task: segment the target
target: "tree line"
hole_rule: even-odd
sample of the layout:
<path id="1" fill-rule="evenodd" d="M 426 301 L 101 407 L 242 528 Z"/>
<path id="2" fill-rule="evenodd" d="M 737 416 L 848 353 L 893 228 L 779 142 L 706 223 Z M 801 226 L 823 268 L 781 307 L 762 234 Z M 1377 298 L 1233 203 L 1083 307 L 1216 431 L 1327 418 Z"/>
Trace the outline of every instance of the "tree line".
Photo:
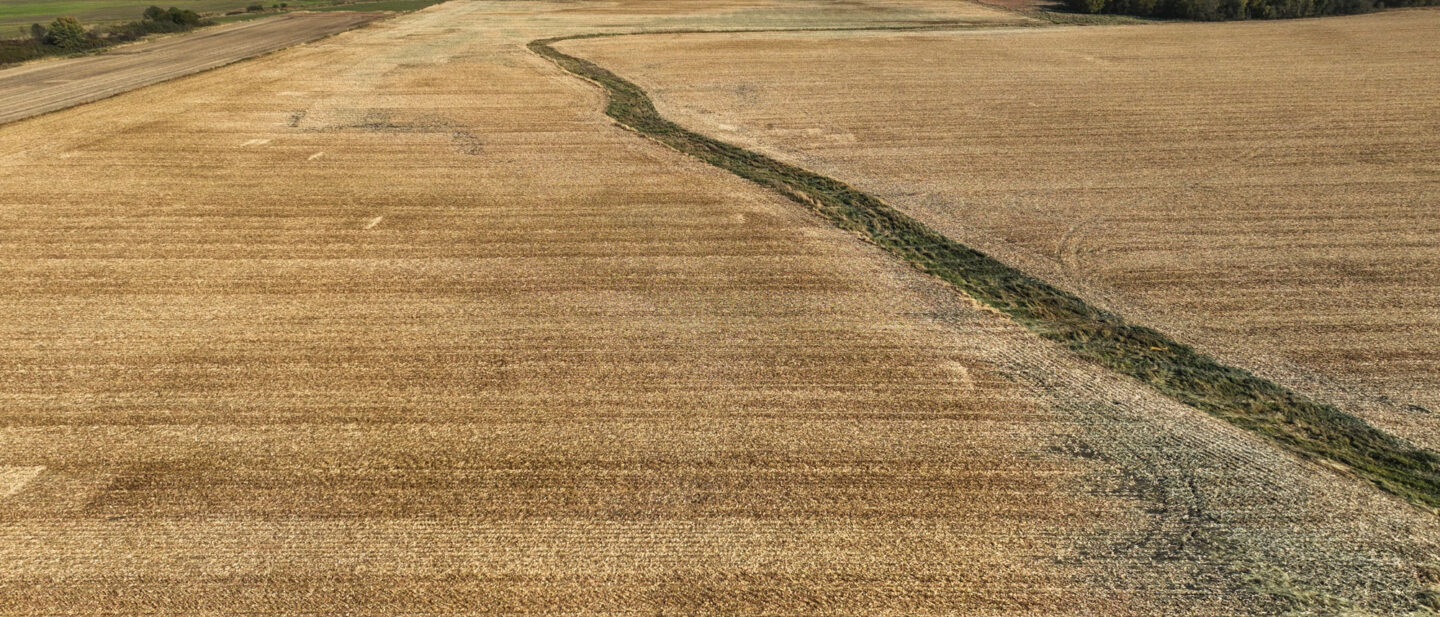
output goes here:
<path id="1" fill-rule="evenodd" d="M 182 32 L 212 23 L 193 11 L 174 7 L 167 9 L 152 5 L 144 11 L 140 20 L 101 28 L 86 28 L 76 17 L 64 16 L 56 18 L 47 25 L 37 23 L 24 30 L 25 38 L 0 42 L 0 64 L 18 62 L 45 56 L 79 52 L 135 40 L 150 34 Z"/>
<path id="2" fill-rule="evenodd" d="M 144 11 L 140 20 L 104 28 L 86 29 L 76 17 L 58 17 L 47 26 L 37 23 L 30 27 L 30 37 L 38 43 L 50 45 L 69 51 L 77 51 L 136 39 L 149 34 L 179 32 L 189 30 L 209 23 L 194 11 L 175 7 L 167 9 L 152 5 Z"/>
<path id="3" fill-rule="evenodd" d="M 1222 20 L 1294 18 L 1365 13 L 1379 9 L 1418 6 L 1440 5 L 1440 0 L 1064 0 L 1066 6 L 1076 12 L 1119 14 L 1158 18 L 1210 21 Z"/>

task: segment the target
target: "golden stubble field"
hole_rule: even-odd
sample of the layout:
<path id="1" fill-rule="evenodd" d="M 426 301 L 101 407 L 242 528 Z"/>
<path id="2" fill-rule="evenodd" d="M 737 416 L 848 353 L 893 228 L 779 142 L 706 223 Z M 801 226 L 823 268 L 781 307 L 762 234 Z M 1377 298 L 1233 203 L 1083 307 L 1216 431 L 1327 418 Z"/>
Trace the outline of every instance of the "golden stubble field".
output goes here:
<path id="1" fill-rule="evenodd" d="M 233 66 L 0 128 L 0 513 L 0 614 L 709 614 L 1224 615 L 1341 607 L 1393 614 L 1414 609 L 1440 564 L 1440 524 L 1430 515 L 1084 364 L 775 196 L 610 125 L 598 90 L 524 50 L 532 38 L 609 28 L 897 23 L 956 18 L 1008 21 L 1008 16 L 954 3 L 453 3 Z"/>
<path id="2" fill-rule="evenodd" d="M 1438 11 L 1404 11 L 1327 20 L 966 32 L 642 36 L 569 42 L 563 47 L 618 71 L 650 91 L 663 113 L 688 126 L 851 183 L 888 201 L 951 236 L 1106 306 L 1303 391 L 1333 402 L 1421 445 L 1440 448 L 1440 177 L 1440 19 Z"/>

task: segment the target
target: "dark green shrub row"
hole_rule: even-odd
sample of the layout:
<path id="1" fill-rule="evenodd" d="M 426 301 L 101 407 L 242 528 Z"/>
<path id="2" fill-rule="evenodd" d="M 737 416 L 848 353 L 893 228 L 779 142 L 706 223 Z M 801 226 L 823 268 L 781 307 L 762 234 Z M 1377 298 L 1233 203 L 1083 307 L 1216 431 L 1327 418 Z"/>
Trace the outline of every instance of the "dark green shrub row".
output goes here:
<path id="1" fill-rule="evenodd" d="M 1292 18 L 1364 13 L 1379 9 L 1440 4 L 1440 0 L 1065 0 L 1066 6 L 1072 10 L 1084 13 L 1104 13 L 1133 15 L 1147 17 L 1209 21 L 1220 20 Z"/>
<path id="2" fill-rule="evenodd" d="M 103 28 L 87 29 L 74 17 L 58 17 L 48 25 L 32 24 L 26 31 L 27 39 L 0 41 L 0 65 L 53 55 L 78 52 L 134 40 L 151 34 L 181 32 L 212 24 L 193 11 L 176 8 L 162 9 L 156 5 L 145 9 L 141 20 Z"/>
<path id="3" fill-rule="evenodd" d="M 9 40 L 0 42 L 0 65 L 27 61 L 48 55 L 47 46 L 33 40 Z"/>
<path id="4" fill-rule="evenodd" d="M 194 11 L 176 8 L 163 9 L 157 6 L 152 6 L 146 9 L 141 20 L 110 27 L 102 36 L 117 42 L 134 40 L 150 34 L 181 32 L 205 25 L 210 24 Z"/>

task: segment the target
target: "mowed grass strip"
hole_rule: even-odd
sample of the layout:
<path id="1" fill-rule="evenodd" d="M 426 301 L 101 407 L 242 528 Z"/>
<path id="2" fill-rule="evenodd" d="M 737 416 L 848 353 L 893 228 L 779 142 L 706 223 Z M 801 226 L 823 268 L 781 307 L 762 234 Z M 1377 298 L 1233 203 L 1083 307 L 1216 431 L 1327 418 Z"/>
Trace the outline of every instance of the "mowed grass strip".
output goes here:
<path id="1" fill-rule="evenodd" d="M 779 192 L 815 210 L 841 228 L 859 233 L 875 244 L 955 286 L 985 304 L 1003 312 L 1032 331 L 1110 369 L 1145 382 L 1166 395 L 1260 435 L 1301 456 L 1346 469 L 1386 490 L 1432 512 L 1440 509 L 1440 454 L 1406 443 L 1333 406 L 1316 401 L 1249 372 L 1223 364 L 1148 327 L 1127 323 L 1118 315 L 1092 307 L 1079 298 L 950 239 L 867 194 L 837 181 L 685 129 L 661 116 L 643 89 L 594 63 L 559 52 L 551 45 L 564 40 L 618 35 L 602 34 L 549 38 L 530 42 L 528 48 L 572 73 L 601 85 L 608 93 L 607 115 L 621 124 L 676 149 Z"/>

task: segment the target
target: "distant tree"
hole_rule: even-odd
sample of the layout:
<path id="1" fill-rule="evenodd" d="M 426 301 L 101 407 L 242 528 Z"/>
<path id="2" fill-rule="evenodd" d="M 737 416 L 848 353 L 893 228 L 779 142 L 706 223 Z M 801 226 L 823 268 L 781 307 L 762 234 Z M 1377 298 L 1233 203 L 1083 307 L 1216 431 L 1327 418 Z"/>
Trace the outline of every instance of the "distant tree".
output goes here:
<path id="1" fill-rule="evenodd" d="M 203 20 L 199 14 L 190 10 L 183 10 L 176 7 L 171 7 L 167 12 L 169 20 L 176 24 L 186 26 L 195 26 L 200 24 Z"/>
<path id="2" fill-rule="evenodd" d="M 1118 13 L 1152 17 L 1197 20 L 1268 19 L 1310 17 L 1328 15 L 1362 13 L 1390 6 L 1424 6 L 1440 4 L 1440 0 L 1063 0 L 1071 10 L 1087 13 Z"/>
<path id="3" fill-rule="evenodd" d="M 1220 5 L 1221 0 L 1194 0 L 1188 4 L 1186 13 L 1183 17 L 1194 20 L 1203 21 L 1214 21 L 1219 20 L 1223 17 Z"/>
<path id="4" fill-rule="evenodd" d="M 29 35 L 37 42 L 45 42 L 49 35 L 49 30 L 44 26 L 38 23 L 33 23 L 29 29 Z"/>
<path id="5" fill-rule="evenodd" d="M 146 9 L 143 14 L 143 19 L 153 21 L 158 21 L 167 20 L 169 16 L 169 13 L 161 7 L 152 5 Z"/>
<path id="6" fill-rule="evenodd" d="M 1098 13 L 1104 10 L 1106 6 L 1106 0 L 1066 0 L 1067 6 L 1072 10 L 1083 13 Z"/>
<path id="7" fill-rule="evenodd" d="M 263 12 L 265 9 L 262 4 L 253 4 L 246 7 L 246 12 Z"/>
<path id="8" fill-rule="evenodd" d="M 79 20 L 74 17 L 65 16 L 57 18 L 50 24 L 47 38 L 47 42 L 58 47 L 69 50 L 76 50 L 83 49 L 89 46 L 85 30 Z"/>

